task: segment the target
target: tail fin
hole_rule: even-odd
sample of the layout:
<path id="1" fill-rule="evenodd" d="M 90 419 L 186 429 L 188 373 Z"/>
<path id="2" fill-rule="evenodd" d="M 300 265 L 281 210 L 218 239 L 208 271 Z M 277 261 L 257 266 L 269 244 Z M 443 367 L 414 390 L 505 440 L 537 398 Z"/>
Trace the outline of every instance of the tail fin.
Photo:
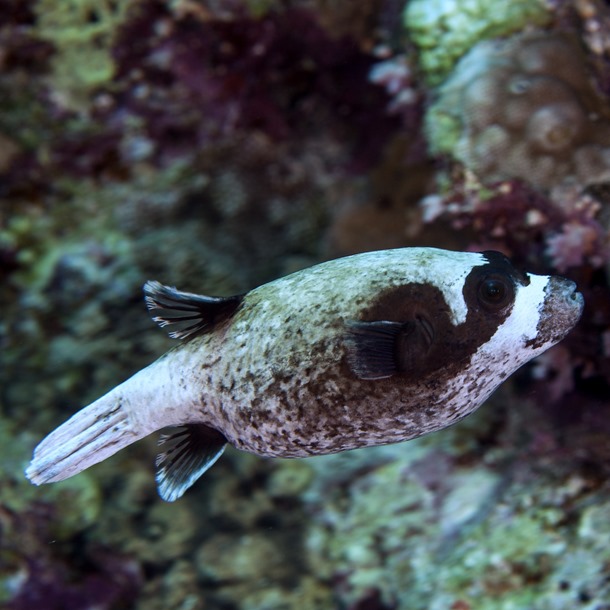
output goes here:
<path id="1" fill-rule="evenodd" d="M 121 404 L 121 394 L 115 391 L 111 391 L 90 405 L 81 410 L 45 438 L 35 449 L 32 461 L 26 471 L 26 475 L 31 482 L 38 485 L 64 480 L 107 458 L 148 433 L 139 433 L 130 426 L 128 414 Z"/>

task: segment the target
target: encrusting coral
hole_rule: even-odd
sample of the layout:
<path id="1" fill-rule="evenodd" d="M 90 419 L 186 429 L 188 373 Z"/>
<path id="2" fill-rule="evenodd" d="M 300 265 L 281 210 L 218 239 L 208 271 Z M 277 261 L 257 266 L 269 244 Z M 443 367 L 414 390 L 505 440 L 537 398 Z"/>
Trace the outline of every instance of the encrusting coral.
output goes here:
<path id="1" fill-rule="evenodd" d="M 509 2 L 494 0 L 411 0 L 405 4 L 404 23 L 410 39 L 418 48 L 420 69 L 426 81 L 431 85 L 437 85 L 449 74 L 458 60 L 478 42 L 500 36 L 506 36 L 533 25 L 542 26 L 549 22 L 551 15 L 548 4 L 543 0 L 513 0 Z"/>

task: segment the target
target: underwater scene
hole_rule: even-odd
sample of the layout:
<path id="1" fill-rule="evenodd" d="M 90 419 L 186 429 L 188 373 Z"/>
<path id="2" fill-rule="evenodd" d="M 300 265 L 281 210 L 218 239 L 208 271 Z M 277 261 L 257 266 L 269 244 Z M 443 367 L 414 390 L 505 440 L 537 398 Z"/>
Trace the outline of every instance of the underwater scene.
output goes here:
<path id="1" fill-rule="evenodd" d="M 600 0 L 0 0 L 0 609 L 21 610 L 610 610 L 610 3 Z"/>

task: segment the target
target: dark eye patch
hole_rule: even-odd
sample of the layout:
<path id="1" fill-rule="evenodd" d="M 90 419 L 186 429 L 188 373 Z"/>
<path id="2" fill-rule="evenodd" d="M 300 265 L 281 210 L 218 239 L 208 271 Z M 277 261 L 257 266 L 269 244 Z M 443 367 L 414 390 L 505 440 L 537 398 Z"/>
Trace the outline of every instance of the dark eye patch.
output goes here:
<path id="1" fill-rule="evenodd" d="M 487 251 L 482 254 L 488 262 L 473 269 L 466 279 L 464 286 L 463 293 L 467 304 L 470 309 L 500 316 L 504 318 L 509 314 L 515 299 L 517 285 L 529 285 L 529 278 L 515 269 L 507 257 L 498 252 Z"/>
<path id="2" fill-rule="evenodd" d="M 514 284 L 511 278 L 505 274 L 497 273 L 491 273 L 482 277 L 479 283 L 477 291 L 477 298 L 480 305 L 489 312 L 496 312 L 511 304 L 514 300 L 515 295 Z"/>

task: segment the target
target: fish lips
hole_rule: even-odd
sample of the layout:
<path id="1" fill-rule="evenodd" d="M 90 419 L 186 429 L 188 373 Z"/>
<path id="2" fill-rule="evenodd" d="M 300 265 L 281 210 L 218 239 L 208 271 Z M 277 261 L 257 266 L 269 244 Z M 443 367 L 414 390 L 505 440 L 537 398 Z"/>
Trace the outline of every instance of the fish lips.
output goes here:
<path id="1" fill-rule="evenodd" d="M 556 343 L 563 339 L 577 323 L 581 316 L 584 308 L 584 299 L 582 294 L 577 291 L 577 286 L 573 281 L 560 277 L 549 277 L 545 290 L 545 298 L 542 305 L 535 338 L 528 342 L 526 346 L 537 350 Z"/>

